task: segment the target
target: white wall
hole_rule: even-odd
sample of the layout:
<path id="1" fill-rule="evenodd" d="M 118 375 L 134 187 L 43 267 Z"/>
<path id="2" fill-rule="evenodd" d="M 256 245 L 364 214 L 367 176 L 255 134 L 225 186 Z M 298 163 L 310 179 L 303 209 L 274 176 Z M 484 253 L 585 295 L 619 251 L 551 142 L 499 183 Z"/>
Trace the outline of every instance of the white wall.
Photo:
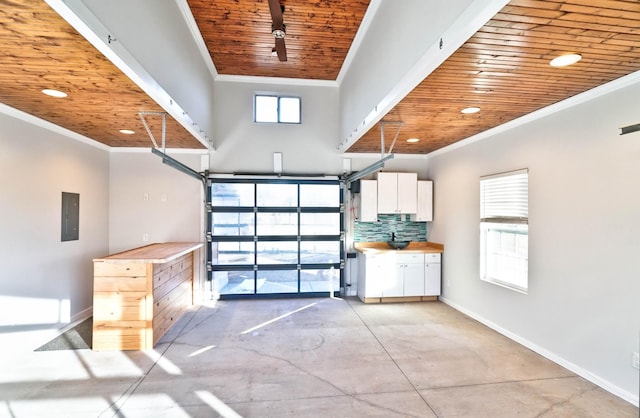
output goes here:
<path id="1" fill-rule="evenodd" d="M 215 115 L 216 130 L 214 135 L 216 151 L 211 155 L 211 171 L 221 173 L 240 171 L 263 172 L 273 172 L 273 152 L 283 152 L 283 172 L 330 174 L 340 174 L 342 170 L 342 160 L 337 151 L 338 108 L 337 97 L 337 87 L 319 86 L 285 85 L 230 81 L 216 81 L 215 99 L 217 104 Z M 270 124 L 253 122 L 253 97 L 255 93 L 271 93 L 301 97 L 302 124 Z"/>
<path id="2" fill-rule="evenodd" d="M 435 182 L 434 221 L 429 233 L 429 240 L 444 243 L 443 274 L 443 296 L 446 301 L 569 367 L 632 402 L 638 404 L 638 371 L 631 367 L 631 353 L 638 350 L 640 331 L 640 288 L 638 256 L 640 250 L 640 132 L 620 137 L 618 127 L 640 122 L 640 82 L 629 87 L 472 144 L 432 157 L 428 162 L 428 172 Z M 529 168 L 529 293 L 524 295 L 479 280 L 479 176 L 520 168 Z"/>
<path id="3" fill-rule="evenodd" d="M 90 146 L 0 112 L 0 234 L 0 326 L 25 325 L 45 328 L 67 323 L 92 306 L 93 278 L 93 259 L 108 253 L 109 161 L 108 151 Z M 61 242 L 61 195 L 62 191 L 80 194 L 79 240 Z"/>
<path id="4" fill-rule="evenodd" d="M 203 207 L 203 187 L 201 182 L 178 171 L 162 162 L 161 158 L 148 152 L 112 152 L 110 162 L 109 249 L 111 253 L 122 251 L 156 242 L 180 241 L 191 242 L 202 242 L 204 234 L 202 228 L 204 216 Z M 201 156 L 196 154 L 173 154 L 169 151 L 168 154 L 196 171 L 200 171 Z M 143 240 L 143 234 L 148 234 L 148 241 Z"/>

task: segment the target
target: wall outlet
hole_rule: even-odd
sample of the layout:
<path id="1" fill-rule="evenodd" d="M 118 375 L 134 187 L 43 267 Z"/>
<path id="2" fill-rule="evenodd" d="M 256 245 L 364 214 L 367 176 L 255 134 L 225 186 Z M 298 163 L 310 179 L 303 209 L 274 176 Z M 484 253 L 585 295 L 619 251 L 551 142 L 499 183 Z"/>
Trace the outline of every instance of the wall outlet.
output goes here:
<path id="1" fill-rule="evenodd" d="M 633 352 L 632 355 L 632 367 L 634 367 L 636 369 L 640 369 L 640 356 L 639 352 Z"/>
<path id="2" fill-rule="evenodd" d="M 143 242 L 147 242 L 149 239 L 149 234 L 147 233 L 143 233 L 142 240 Z"/>

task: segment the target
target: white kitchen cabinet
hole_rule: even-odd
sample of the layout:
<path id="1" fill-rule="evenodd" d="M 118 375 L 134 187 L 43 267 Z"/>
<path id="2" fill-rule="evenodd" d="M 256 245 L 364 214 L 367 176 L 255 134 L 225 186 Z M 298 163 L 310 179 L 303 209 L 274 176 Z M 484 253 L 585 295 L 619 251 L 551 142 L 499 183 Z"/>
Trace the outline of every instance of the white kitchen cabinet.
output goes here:
<path id="1" fill-rule="evenodd" d="M 425 253 L 424 270 L 424 296 L 441 296 L 441 253 Z"/>
<path id="2" fill-rule="evenodd" d="M 377 197 L 378 193 L 376 180 L 360 180 L 360 200 L 358 220 L 362 222 L 373 222 L 377 221 L 377 216 L 378 212 L 377 207 L 378 200 Z"/>
<path id="3" fill-rule="evenodd" d="M 414 221 L 421 222 L 428 222 L 433 221 L 433 182 L 431 181 L 421 180 L 417 182 L 417 210 L 416 214 L 413 218 Z"/>
<path id="4" fill-rule="evenodd" d="M 378 207 L 377 209 L 379 214 L 415 214 L 417 211 L 417 173 L 395 173 L 379 172 L 377 176 L 378 195 L 377 196 Z"/>
<path id="5" fill-rule="evenodd" d="M 385 290 L 388 294 L 396 285 L 396 275 L 394 269 L 394 254 L 390 252 L 375 254 L 358 254 L 358 297 L 365 302 L 367 298 L 379 298 L 385 296 Z"/>
<path id="6" fill-rule="evenodd" d="M 415 297 L 430 296 L 439 296 L 441 292 L 441 253 L 428 253 L 392 251 L 383 251 L 374 253 L 358 254 L 358 297 L 365 302 L 381 302 L 383 298 L 412 298 L 407 300 L 416 301 Z"/>
<path id="7" fill-rule="evenodd" d="M 409 297 L 410 296 L 421 296 L 425 294 L 425 283 L 424 254 L 420 253 L 408 253 L 402 254 L 398 253 L 396 256 L 396 274 L 402 281 L 403 287 L 401 296 Z"/>

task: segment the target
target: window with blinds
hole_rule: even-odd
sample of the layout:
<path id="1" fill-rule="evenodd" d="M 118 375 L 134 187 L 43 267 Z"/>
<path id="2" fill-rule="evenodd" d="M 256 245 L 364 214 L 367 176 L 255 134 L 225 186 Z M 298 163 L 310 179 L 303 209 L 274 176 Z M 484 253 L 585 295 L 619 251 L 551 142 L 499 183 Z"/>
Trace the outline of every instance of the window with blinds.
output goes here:
<path id="1" fill-rule="evenodd" d="M 481 272 L 481 279 L 522 292 L 526 292 L 528 288 L 528 170 L 524 169 L 510 172 L 481 177 L 480 186 Z"/>

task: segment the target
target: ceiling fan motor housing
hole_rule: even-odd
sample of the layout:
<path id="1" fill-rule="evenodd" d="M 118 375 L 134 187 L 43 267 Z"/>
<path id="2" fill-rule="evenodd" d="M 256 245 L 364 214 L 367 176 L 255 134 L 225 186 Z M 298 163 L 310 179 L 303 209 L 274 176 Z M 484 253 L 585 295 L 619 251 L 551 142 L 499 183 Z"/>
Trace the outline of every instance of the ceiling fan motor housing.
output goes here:
<path id="1" fill-rule="evenodd" d="M 277 27 L 276 27 L 272 25 L 272 33 L 274 37 L 278 39 L 282 39 L 285 37 L 286 33 L 286 26 L 287 25 L 283 24 L 281 26 Z"/>

